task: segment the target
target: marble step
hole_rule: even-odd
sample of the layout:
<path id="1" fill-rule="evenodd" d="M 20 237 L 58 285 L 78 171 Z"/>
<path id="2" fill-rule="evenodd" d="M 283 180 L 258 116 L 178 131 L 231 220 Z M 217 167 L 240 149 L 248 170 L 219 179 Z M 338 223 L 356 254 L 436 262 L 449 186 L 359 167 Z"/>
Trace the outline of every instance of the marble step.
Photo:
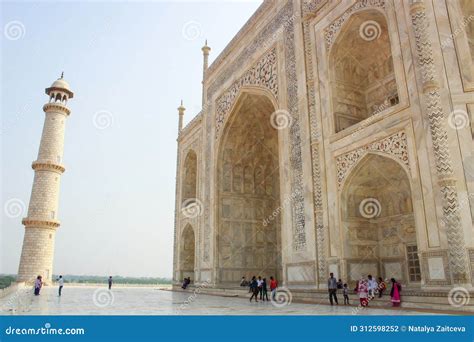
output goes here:
<path id="1" fill-rule="evenodd" d="M 402 302 L 401 307 L 426 311 L 432 310 L 442 313 L 474 314 L 474 294 L 470 294 L 472 299 L 466 301 L 465 305 L 457 307 L 450 304 L 448 300 L 447 292 L 434 292 L 430 293 L 413 289 L 406 289 L 406 295 L 402 294 Z M 201 286 L 190 285 L 186 290 L 182 290 L 179 286 L 175 285 L 172 290 L 191 292 L 195 291 L 203 294 L 214 295 L 225 297 L 234 297 L 249 298 L 250 294 L 248 288 L 236 287 L 222 287 L 216 288 Z M 300 303 L 329 305 L 329 302 L 327 290 L 290 289 L 292 301 Z M 392 307 L 390 300 L 389 291 L 380 298 L 376 297 L 368 303 L 371 307 L 388 308 Z M 350 303 L 356 307 L 359 305 L 359 299 L 356 293 L 349 293 Z M 342 293 L 337 293 L 338 299 L 342 305 L 343 299 Z"/>

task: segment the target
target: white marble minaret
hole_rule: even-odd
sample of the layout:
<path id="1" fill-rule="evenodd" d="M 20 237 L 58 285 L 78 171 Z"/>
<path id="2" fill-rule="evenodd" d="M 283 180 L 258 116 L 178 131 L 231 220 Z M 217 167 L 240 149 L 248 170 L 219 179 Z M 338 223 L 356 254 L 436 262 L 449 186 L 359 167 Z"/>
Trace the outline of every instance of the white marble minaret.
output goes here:
<path id="1" fill-rule="evenodd" d="M 62 74 L 50 87 L 46 89 L 46 93 L 49 97 L 49 102 L 44 105 L 45 119 L 37 160 L 32 163 L 32 167 L 35 173 L 27 216 L 22 222 L 25 227 L 25 233 L 18 274 L 17 281 L 32 281 L 40 274 L 46 283 L 51 282 L 53 264 L 55 233 L 60 224 L 58 220 L 58 205 L 61 174 L 66 170 L 62 164 L 64 142 L 65 122 L 71 111 L 66 107 L 68 100 L 74 96 Z"/>

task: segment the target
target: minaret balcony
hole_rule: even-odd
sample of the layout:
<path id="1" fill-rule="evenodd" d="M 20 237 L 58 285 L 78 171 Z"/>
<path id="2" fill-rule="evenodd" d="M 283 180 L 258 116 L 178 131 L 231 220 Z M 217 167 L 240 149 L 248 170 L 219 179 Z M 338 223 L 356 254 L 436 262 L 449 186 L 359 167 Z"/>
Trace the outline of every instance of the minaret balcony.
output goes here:
<path id="1" fill-rule="evenodd" d="M 70 115 L 70 109 L 60 102 L 52 102 L 50 103 L 46 103 L 43 107 L 43 111 L 45 112 L 49 112 L 53 111 L 57 112 L 58 111 L 68 116 Z"/>
<path id="2" fill-rule="evenodd" d="M 34 218 L 27 217 L 23 218 L 22 223 L 25 227 L 26 228 L 34 228 L 53 229 L 57 229 L 60 225 L 60 221 L 54 220 L 49 220 L 38 218 Z"/>
<path id="3" fill-rule="evenodd" d="M 61 174 L 65 171 L 65 167 L 64 166 L 59 164 L 53 163 L 49 161 L 44 162 L 40 161 L 36 161 L 32 163 L 32 166 L 33 170 L 38 171 L 50 171 L 55 172 L 59 174 Z"/>

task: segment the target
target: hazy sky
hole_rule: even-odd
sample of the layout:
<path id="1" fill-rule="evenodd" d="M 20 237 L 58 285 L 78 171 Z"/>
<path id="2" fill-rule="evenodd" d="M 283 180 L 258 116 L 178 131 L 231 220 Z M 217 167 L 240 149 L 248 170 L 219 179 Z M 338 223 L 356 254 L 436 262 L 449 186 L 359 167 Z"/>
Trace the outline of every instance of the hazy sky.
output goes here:
<path id="1" fill-rule="evenodd" d="M 177 126 L 178 122 L 177 108 L 182 97 L 186 108 L 185 123 L 198 113 L 201 105 L 202 46 L 206 37 L 212 49 L 210 57 L 211 62 L 238 31 L 262 1 L 228 2 L 68 2 L 64 1 L 22 2 L 1 3 L 1 86 L 2 226 L 0 232 L 0 273 L 17 273 L 24 231 L 21 220 L 26 214 L 34 173 L 30 166 L 37 156 L 44 117 L 42 106 L 48 101 L 44 91 L 63 71 L 75 95 L 69 103 L 72 113 L 66 124 L 64 163 L 67 171 L 62 175 L 59 215 L 62 226 L 57 230 L 54 273 L 172 277 L 172 264 Z"/>

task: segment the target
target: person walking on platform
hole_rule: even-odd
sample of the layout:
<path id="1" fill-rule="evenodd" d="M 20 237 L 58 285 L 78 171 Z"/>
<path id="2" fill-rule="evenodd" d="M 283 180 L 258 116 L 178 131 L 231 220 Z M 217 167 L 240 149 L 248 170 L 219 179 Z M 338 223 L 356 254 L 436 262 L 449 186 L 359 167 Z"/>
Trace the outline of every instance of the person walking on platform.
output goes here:
<path id="1" fill-rule="evenodd" d="M 250 303 L 254 297 L 255 299 L 255 301 L 258 302 L 258 295 L 259 291 L 257 281 L 255 276 L 253 276 L 251 281 L 250 284 L 250 288 L 252 291 L 252 295 L 250 298 Z"/>

